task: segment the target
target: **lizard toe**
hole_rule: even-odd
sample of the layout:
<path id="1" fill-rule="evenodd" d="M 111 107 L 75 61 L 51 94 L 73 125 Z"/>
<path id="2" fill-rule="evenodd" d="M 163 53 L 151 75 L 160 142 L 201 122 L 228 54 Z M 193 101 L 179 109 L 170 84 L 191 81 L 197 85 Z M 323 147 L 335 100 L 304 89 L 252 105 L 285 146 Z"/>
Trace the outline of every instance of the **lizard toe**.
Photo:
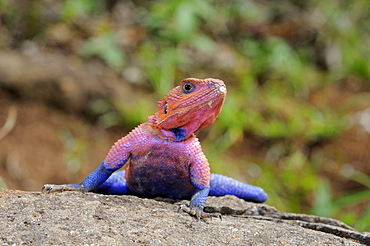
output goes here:
<path id="1" fill-rule="evenodd" d="M 42 193 L 51 193 L 55 192 L 72 191 L 79 191 L 82 189 L 79 186 L 72 184 L 57 185 L 53 184 L 46 184 L 41 188 Z"/>
<path id="2" fill-rule="evenodd" d="M 186 205 L 180 205 L 178 210 L 181 211 L 183 211 L 191 215 L 195 216 L 198 220 L 206 218 L 219 218 L 221 221 L 222 219 L 222 215 L 219 213 L 210 213 L 204 212 L 202 207 L 190 207 Z"/>
<path id="3" fill-rule="evenodd" d="M 49 184 L 45 184 L 42 188 L 42 190 L 41 188 L 42 193 L 51 193 L 53 191 L 57 191 L 58 189 L 56 186 L 58 185 Z"/>

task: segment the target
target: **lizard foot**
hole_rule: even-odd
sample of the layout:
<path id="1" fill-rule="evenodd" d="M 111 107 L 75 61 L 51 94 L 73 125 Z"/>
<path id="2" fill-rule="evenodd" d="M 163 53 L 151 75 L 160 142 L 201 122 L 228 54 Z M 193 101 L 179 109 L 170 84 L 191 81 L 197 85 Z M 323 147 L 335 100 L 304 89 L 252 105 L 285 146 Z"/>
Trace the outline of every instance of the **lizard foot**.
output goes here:
<path id="1" fill-rule="evenodd" d="M 83 191 L 83 186 L 72 184 L 57 185 L 53 184 L 45 184 L 42 188 L 42 193 L 51 193 L 55 192 L 72 191 Z"/>
<path id="2" fill-rule="evenodd" d="M 191 215 L 195 215 L 198 220 L 201 218 L 219 218 L 221 221 L 222 219 L 222 215 L 219 213 L 208 213 L 203 211 L 203 208 L 199 207 L 190 207 L 186 205 L 180 205 L 178 211 L 183 211 Z"/>

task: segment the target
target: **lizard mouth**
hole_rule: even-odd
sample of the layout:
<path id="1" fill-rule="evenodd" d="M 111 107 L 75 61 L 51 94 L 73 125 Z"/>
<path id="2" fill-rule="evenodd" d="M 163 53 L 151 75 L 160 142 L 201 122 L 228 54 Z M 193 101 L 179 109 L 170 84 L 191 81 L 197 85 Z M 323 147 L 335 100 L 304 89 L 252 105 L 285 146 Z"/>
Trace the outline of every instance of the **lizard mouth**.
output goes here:
<path id="1" fill-rule="evenodd" d="M 209 84 L 214 87 L 213 89 L 203 94 L 198 96 L 195 100 L 198 101 L 202 101 L 197 98 L 209 98 L 209 101 L 205 100 L 204 103 L 200 103 L 198 107 L 200 108 L 206 106 L 206 105 L 211 108 L 213 108 L 219 106 L 220 104 L 222 105 L 225 99 L 227 91 L 225 84 L 222 82 L 223 83 L 215 82 L 210 82 Z"/>

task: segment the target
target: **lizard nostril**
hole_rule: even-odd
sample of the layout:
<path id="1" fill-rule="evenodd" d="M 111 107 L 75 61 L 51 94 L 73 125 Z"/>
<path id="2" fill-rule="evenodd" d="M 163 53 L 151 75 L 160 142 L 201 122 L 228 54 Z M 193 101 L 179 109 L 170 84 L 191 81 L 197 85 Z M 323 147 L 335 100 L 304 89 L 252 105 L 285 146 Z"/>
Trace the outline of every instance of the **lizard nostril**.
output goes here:
<path id="1" fill-rule="evenodd" d="M 224 85 L 223 81 L 212 81 L 208 82 L 208 85 L 211 86 L 215 86 L 217 88 L 220 93 L 226 93 L 227 90 L 225 84 Z"/>
<path id="2" fill-rule="evenodd" d="M 220 85 L 219 88 L 218 88 L 220 92 L 225 93 L 227 89 L 226 90 L 226 86 L 222 85 Z"/>

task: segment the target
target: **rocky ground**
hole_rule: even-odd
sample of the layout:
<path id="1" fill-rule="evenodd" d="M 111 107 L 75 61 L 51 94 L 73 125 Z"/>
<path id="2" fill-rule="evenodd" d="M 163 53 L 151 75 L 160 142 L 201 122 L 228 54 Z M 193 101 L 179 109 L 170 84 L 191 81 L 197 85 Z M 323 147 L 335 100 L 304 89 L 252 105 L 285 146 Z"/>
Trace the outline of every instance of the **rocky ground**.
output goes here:
<path id="1" fill-rule="evenodd" d="M 221 212 L 223 216 L 222 220 L 217 219 L 197 220 L 185 213 L 177 210 L 179 205 L 189 201 L 183 201 L 159 198 L 155 199 L 146 199 L 133 196 L 112 196 L 89 193 L 70 192 L 49 194 L 8 190 L 1 190 L 0 195 L 0 244 L 5 245 L 119 245 L 125 244 L 134 245 L 280 245 L 370 245 L 370 234 L 357 231 L 339 221 L 331 219 L 299 214 L 284 213 L 266 204 L 258 204 L 246 202 L 233 196 L 217 197 L 209 197 L 205 210 L 211 212 Z"/>

